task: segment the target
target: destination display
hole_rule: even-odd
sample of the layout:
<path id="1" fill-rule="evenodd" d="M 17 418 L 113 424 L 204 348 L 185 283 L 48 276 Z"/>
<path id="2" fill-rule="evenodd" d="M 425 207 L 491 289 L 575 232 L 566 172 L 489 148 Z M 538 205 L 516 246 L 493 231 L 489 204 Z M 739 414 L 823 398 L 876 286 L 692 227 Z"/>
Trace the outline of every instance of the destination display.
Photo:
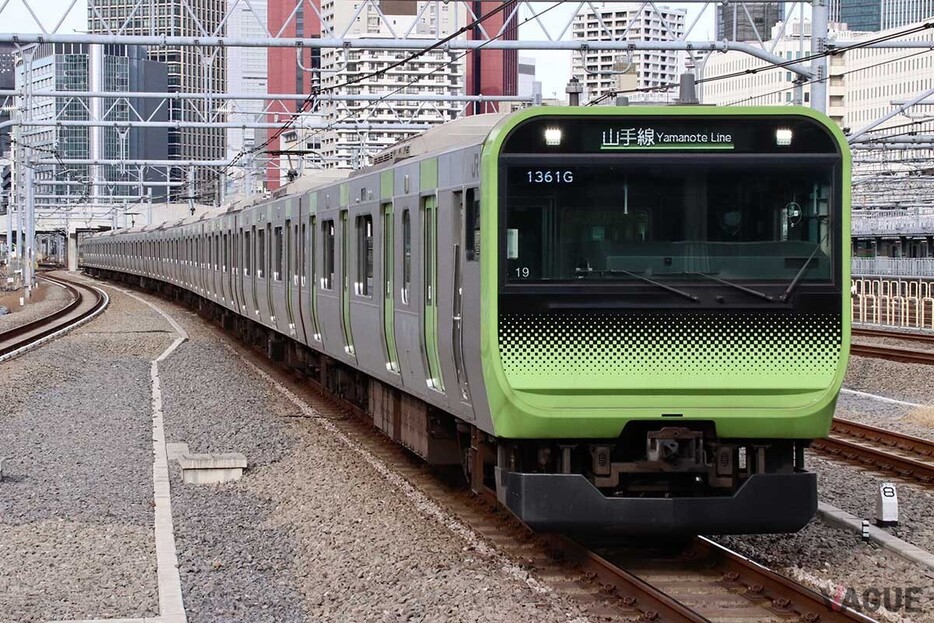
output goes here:
<path id="1" fill-rule="evenodd" d="M 686 152 L 781 154 L 837 154 L 838 144 L 826 128 L 810 118 L 793 115 L 781 115 L 757 118 L 702 115 L 695 117 L 637 116 L 627 114 L 608 116 L 534 118 L 515 128 L 505 142 L 502 154 L 611 154 L 625 152 L 647 153 L 652 152 Z"/>

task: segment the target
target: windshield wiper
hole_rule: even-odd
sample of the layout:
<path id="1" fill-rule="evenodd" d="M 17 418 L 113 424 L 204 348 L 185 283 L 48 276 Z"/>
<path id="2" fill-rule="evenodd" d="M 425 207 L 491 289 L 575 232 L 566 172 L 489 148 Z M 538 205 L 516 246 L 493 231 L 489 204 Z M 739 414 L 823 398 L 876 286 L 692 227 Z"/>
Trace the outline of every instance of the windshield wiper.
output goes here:
<path id="1" fill-rule="evenodd" d="M 809 267 L 812 260 L 820 249 L 826 239 L 829 232 L 829 227 L 821 239 L 816 245 L 814 249 L 808 257 L 793 279 L 789 284 L 784 292 L 778 299 L 782 302 L 786 302 L 789 296 L 799 282 L 799 281 Z"/>
<path id="2" fill-rule="evenodd" d="M 775 297 L 766 293 L 732 282 L 701 272 L 689 273 L 694 274 L 734 288 L 749 294 L 762 298 L 771 302 L 776 301 Z"/>
<path id="3" fill-rule="evenodd" d="M 590 274 L 622 274 L 633 277 L 689 299 L 695 302 L 699 302 L 699 298 L 691 293 L 675 288 L 638 274 L 623 270 L 588 270 L 576 269 L 578 276 L 586 276 Z"/>

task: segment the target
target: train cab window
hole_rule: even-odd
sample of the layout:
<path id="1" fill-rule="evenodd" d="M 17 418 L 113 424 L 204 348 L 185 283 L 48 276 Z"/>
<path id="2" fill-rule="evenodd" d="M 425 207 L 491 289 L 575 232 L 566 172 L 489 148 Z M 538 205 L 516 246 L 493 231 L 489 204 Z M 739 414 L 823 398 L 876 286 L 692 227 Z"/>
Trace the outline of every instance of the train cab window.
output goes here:
<path id="1" fill-rule="evenodd" d="M 328 290 L 333 289 L 334 283 L 335 259 L 335 228 L 333 220 L 327 220 L 322 222 L 322 236 L 323 240 L 322 257 L 322 265 L 321 288 Z"/>
<path id="2" fill-rule="evenodd" d="M 469 261 L 479 261 L 480 253 L 480 203 L 479 194 L 476 189 L 466 189 L 466 236 L 465 245 L 466 259 Z"/>
<path id="3" fill-rule="evenodd" d="M 402 246 L 403 260 L 402 264 L 403 272 L 403 282 L 401 292 L 403 304 L 409 304 L 409 290 L 411 282 L 411 256 L 412 252 L 411 243 L 411 231 L 410 210 L 404 209 L 402 215 Z"/>
<path id="4" fill-rule="evenodd" d="M 273 269 L 273 279 L 276 281 L 282 281 L 283 277 L 283 256 L 284 252 L 283 233 L 283 227 L 277 227 L 274 229 L 273 244 L 273 260 L 274 264 Z"/>
<path id="5" fill-rule="evenodd" d="M 264 270 L 266 266 L 266 231 L 261 227 L 256 230 L 256 276 L 261 279 L 264 278 Z"/>
<path id="6" fill-rule="evenodd" d="M 370 214 L 356 217 L 357 241 L 357 270 L 356 291 L 358 295 L 367 296 L 372 296 L 373 282 L 373 219 Z"/>

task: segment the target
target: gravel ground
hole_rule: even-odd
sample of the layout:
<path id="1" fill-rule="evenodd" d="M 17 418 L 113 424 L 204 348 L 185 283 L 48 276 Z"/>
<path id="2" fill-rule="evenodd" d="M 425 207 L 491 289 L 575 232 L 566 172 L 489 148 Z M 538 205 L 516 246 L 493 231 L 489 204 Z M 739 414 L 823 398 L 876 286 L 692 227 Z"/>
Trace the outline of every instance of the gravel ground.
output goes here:
<path id="1" fill-rule="evenodd" d="M 844 387 L 906 401 L 934 405 L 934 385 L 931 381 L 934 370 L 931 365 L 892 362 L 880 359 L 853 356 L 849 359 L 849 364 L 844 382 Z M 933 420 L 930 426 L 934 426 Z"/>
<path id="2" fill-rule="evenodd" d="M 217 335 L 192 314 L 171 309 L 191 337 L 162 368 L 167 441 L 187 443 L 192 452 L 237 451 L 245 453 L 250 465 L 240 482 L 214 486 L 182 485 L 177 467 L 173 466 L 173 508 L 183 590 L 190 621 L 488 621 L 570 621 L 581 615 L 577 606 L 552 593 L 541 593 L 425 512 L 310 417 L 298 417 L 300 411 L 218 343 Z"/>
<path id="3" fill-rule="evenodd" d="M 934 441 L 934 407 L 913 407 L 889 403 L 857 395 L 850 394 L 843 392 L 839 398 L 834 416 Z"/>
<path id="4" fill-rule="evenodd" d="M 857 534 L 828 526 L 818 521 L 814 521 L 797 533 L 789 535 L 759 535 L 718 537 L 714 539 L 732 549 L 829 595 L 839 594 L 840 587 L 851 588 L 860 599 L 867 588 L 890 589 L 892 596 L 896 587 L 903 589 L 914 587 L 920 588 L 919 611 L 907 612 L 893 608 L 894 612 L 884 613 L 865 609 L 865 613 L 881 620 L 924 623 L 934 621 L 934 571 L 906 561 L 871 544 L 862 543 Z"/>
<path id="5" fill-rule="evenodd" d="M 837 529 L 815 520 L 797 534 L 719 537 L 718 541 L 758 561 L 825 592 L 836 593 L 841 587 L 854 589 L 860 597 L 867 588 L 920 587 L 924 589 L 921 612 L 873 613 L 874 617 L 890 621 L 934 621 L 934 571 L 907 561 L 874 545 L 862 543 L 855 533 Z M 931 366 L 889 362 L 871 358 L 851 357 L 844 387 L 912 402 L 934 402 Z M 862 518 L 873 519 L 879 482 L 890 480 L 884 475 L 808 453 L 807 466 L 817 474 L 820 499 Z M 838 416 L 934 440 L 934 408 L 917 408 L 893 404 L 843 393 L 840 397 L 836 412 Z M 925 488 L 897 481 L 901 525 L 887 529 L 890 533 L 929 551 L 934 551 L 934 496 Z"/>
<path id="6" fill-rule="evenodd" d="M 0 303 L 9 309 L 11 313 L 0 316 L 0 331 L 6 331 L 33 321 L 60 309 L 68 304 L 71 299 L 67 290 L 57 285 L 50 285 L 41 281 L 33 295 L 32 302 L 27 303 L 24 307 L 20 308 L 17 301 L 22 292 L 11 293 L 0 298 Z"/>
<path id="7" fill-rule="evenodd" d="M 880 483 L 894 481 L 889 476 L 811 454 L 805 459 L 809 469 L 818 473 L 820 499 L 859 517 L 873 520 L 875 516 L 875 503 Z M 934 497 L 929 488 L 895 480 L 898 495 L 899 525 L 885 528 L 890 533 L 927 551 L 934 551 L 934 523 L 931 519 L 934 515 Z"/>
<path id="8" fill-rule="evenodd" d="M 149 359 L 170 344 L 165 322 L 146 307 L 112 291 L 111 306 L 102 316 L 77 330 L 30 353 L 0 365 L 0 456 L 8 456 L 0 489 L 0 622 L 154 616 L 158 608 L 152 514 L 152 450 L 149 375 Z"/>

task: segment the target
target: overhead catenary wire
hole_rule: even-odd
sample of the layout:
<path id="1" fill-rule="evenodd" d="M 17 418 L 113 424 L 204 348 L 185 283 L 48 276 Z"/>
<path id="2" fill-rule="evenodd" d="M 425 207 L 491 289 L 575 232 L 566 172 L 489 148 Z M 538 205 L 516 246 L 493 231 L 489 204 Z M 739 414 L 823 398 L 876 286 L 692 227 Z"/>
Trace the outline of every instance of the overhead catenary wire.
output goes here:
<path id="1" fill-rule="evenodd" d="M 276 140 L 286 131 L 292 127 L 299 115 L 307 110 L 309 106 L 313 105 L 319 94 L 349 86 L 371 78 L 378 77 L 395 68 L 404 65 L 417 59 L 432 51 L 442 48 L 449 42 L 481 25 L 486 20 L 512 7 L 519 0 L 507 0 L 495 8 L 480 16 L 451 34 L 422 49 L 416 51 L 404 58 L 391 63 L 385 67 L 344 82 L 339 84 L 313 88 L 306 99 L 300 104 L 295 115 L 290 116 L 287 120 L 260 145 L 247 149 L 242 150 L 232 158 L 230 163 L 218 174 L 223 176 L 245 156 L 261 152 Z M 380 103 L 381 99 L 373 103 Z"/>
<path id="2" fill-rule="evenodd" d="M 865 48 L 929 30 L 934 29 L 934 21 L 925 23 L 881 36 L 859 41 L 841 48 L 832 47 L 822 52 L 815 53 L 769 65 L 747 69 L 717 76 L 698 79 L 695 84 L 700 84 L 757 74 L 763 72 L 786 68 L 793 65 L 808 62 L 822 58 L 844 54 L 853 50 Z M 679 86 L 676 82 L 648 87 L 638 87 L 624 90 L 610 91 L 587 103 L 587 105 L 595 105 L 613 96 L 640 93 L 645 93 L 668 90 Z M 811 79 L 810 84 L 820 79 Z"/>

